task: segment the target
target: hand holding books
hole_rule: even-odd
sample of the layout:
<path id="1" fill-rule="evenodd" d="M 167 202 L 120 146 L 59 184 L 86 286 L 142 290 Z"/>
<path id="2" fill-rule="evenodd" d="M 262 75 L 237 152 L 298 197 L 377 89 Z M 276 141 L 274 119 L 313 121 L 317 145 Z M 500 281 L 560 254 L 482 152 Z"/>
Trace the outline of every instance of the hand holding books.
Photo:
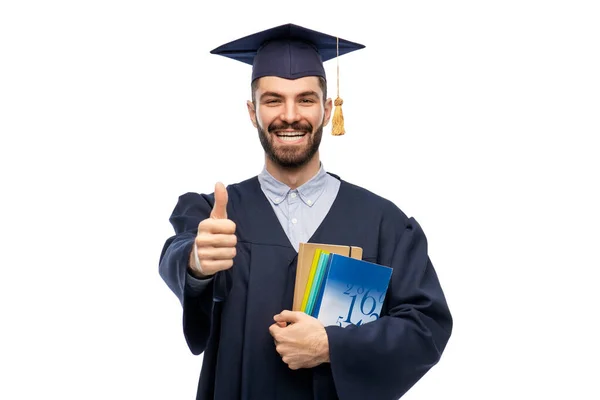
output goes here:
<path id="1" fill-rule="evenodd" d="M 285 310 L 279 314 L 274 316 L 275 323 L 270 326 L 269 330 L 274 339 L 277 351 L 290 369 L 311 368 L 325 362 L 329 362 L 329 346 L 327 334 L 322 323 L 312 317 L 300 312 Z"/>
<path id="2" fill-rule="evenodd" d="M 362 260 L 362 249 L 358 247 L 308 243 L 301 243 L 298 257 L 293 305 L 293 311 L 284 310 L 273 318 L 275 323 L 270 326 L 269 331 L 274 340 L 276 350 L 290 369 L 311 368 L 325 362 L 329 362 L 329 343 L 325 326 L 334 325 L 344 327 L 350 324 L 358 326 L 379 319 L 392 272 L 391 268 Z"/>

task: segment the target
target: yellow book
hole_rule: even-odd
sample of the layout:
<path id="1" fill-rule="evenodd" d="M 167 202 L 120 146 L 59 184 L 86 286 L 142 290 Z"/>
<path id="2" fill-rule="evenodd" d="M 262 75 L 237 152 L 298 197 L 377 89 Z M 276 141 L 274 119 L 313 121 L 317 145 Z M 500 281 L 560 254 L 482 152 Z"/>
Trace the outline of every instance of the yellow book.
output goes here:
<path id="1" fill-rule="evenodd" d="M 325 277 L 327 266 L 328 260 L 328 256 L 332 253 L 324 251 L 321 251 L 319 262 L 318 262 L 315 274 L 309 295 L 307 304 L 304 312 L 309 315 L 313 314 L 314 307 L 315 305 Z"/>

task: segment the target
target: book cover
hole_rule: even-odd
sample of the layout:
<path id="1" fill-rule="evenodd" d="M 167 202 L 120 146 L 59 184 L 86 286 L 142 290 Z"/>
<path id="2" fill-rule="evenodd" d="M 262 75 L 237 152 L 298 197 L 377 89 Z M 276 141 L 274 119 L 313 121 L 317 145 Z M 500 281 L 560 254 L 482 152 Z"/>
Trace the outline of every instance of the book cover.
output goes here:
<path id="1" fill-rule="evenodd" d="M 362 259 L 362 248 L 354 246 L 339 245 L 316 243 L 300 243 L 298 255 L 294 293 L 293 304 L 293 311 L 301 311 L 306 287 L 309 277 L 316 249 L 321 249 L 333 253 L 351 257 L 358 259 Z"/>
<path id="2" fill-rule="evenodd" d="M 350 324 L 359 326 L 376 320 L 379 318 L 392 273 L 392 268 L 361 260 L 355 259 L 337 254 L 331 254 L 328 273 L 324 281 L 324 285 L 319 307 L 313 311 L 314 316 L 326 326 L 333 325 L 344 327 Z"/>

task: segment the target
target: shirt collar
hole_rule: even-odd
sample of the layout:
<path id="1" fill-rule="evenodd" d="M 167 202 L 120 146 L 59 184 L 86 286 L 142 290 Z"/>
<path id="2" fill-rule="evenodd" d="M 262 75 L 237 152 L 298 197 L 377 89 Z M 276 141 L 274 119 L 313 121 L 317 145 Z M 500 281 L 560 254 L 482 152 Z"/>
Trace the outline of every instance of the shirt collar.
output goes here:
<path id="1" fill-rule="evenodd" d="M 312 207 L 317 201 L 323 192 L 324 192 L 327 180 L 327 174 L 321 162 L 319 172 L 308 181 L 296 189 L 300 198 L 305 204 Z M 261 187 L 271 202 L 277 205 L 284 201 L 292 190 L 285 184 L 275 179 L 264 167 L 258 177 Z"/>
<path id="2" fill-rule="evenodd" d="M 274 178 L 266 169 L 266 165 L 258 176 L 259 181 L 262 189 L 271 202 L 275 204 L 280 204 L 286 197 L 290 190 L 288 186 Z"/>

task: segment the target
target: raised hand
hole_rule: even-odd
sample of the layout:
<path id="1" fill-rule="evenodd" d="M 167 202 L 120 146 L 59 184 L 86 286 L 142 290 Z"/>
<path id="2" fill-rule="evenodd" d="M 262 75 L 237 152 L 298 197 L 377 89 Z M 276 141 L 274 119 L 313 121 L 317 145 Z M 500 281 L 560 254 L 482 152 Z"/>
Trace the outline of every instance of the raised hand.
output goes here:
<path id="1" fill-rule="evenodd" d="M 199 278 L 210 276 L 219 271 L 228 269 L 233 266 L 233 259 L 236 254 L 236 250 L 237 238 L 235 234 L 236 227 L 235 223 L 227 218 L 227 210 L 228 194 L 224 185 L 220 182 L 215 185 L 215 202 L 209 218 L 200 222 L 194 246 L 197 252 L 199 263 L 199 268 L 196 264 L 194 255 L 192 250 L 189 264 L 193 274 Z"/>

